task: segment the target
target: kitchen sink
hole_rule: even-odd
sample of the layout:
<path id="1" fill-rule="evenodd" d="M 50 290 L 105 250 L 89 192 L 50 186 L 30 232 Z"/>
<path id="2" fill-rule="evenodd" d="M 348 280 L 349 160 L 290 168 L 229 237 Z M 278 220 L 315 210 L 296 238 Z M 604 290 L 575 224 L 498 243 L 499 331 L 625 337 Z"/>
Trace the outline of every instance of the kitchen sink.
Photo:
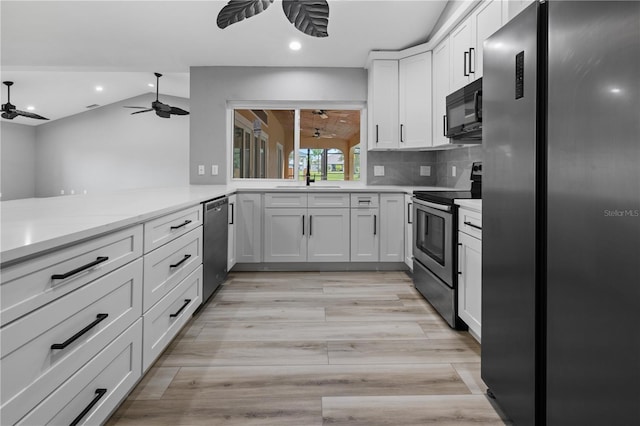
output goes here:
<path id="1" fill-rule="evenodd" d="M 322 185 L 316 186 L 312 185 L 308 186 L 298 186 L 282 185 L 278 185 L 274 188 L 280 189 L 305 190 L 313 189 L 311 190 L 333 189 L 337 189 L 341 188 L 341 186 L 335 185 Z"/>

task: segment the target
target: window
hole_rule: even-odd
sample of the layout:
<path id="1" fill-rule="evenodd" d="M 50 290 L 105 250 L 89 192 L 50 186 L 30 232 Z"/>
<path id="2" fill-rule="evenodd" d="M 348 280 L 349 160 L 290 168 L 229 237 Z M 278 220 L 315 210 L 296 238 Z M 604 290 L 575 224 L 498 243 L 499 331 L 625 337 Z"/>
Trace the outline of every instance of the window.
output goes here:
<path id="1" fill-rule="evenodd" d="M 340 109 L 237 109 L 233 110 L 233 122 L 232 177 L 236 178 L 305 180 L 308 167 L 310 175 L 318 181 L 360 181 L 361 153 L 361 117 L 363 113 L 362 108 Z"/>

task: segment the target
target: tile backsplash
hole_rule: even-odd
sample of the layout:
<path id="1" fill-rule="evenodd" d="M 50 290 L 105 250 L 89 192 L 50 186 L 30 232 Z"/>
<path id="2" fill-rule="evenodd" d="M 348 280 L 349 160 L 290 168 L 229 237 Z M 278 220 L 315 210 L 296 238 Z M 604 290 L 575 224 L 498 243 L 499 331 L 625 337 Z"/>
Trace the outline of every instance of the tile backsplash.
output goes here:
<path id="1" fill-rule="evenodd" d="M 367 184 L 372 185 L 397 185 L 420 186 L 437 186 L 464 189 L 470 189 L 470 175 L 472 162 L 482 161 L 482 145 L 472 145 L 463 147 L 437 151 L 369 151 L 367 158 Z M 384 176 L 374 176 L 374 166 L 384 166 Z M 420 176 L 420 166 L 430 167 L 430 176 Z M 455 176 L 453 176 L 453 167 L 455 167 Z"/>

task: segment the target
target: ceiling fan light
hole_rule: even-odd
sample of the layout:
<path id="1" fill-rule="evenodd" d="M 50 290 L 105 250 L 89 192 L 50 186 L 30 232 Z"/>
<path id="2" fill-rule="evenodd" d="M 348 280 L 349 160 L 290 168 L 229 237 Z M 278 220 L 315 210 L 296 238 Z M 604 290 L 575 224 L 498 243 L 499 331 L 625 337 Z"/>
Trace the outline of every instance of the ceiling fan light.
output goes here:
<path id="1" fill-rule="evenodd" d="M 296 51 L 300 50 L 302 46 L 301 47 L 301 43 L 298 41 L 292 41 L 291 43 L 290 41 L 289 47 L 291 50 Z"/>
<path id="2" fill-rule="evenodd" d="M 34 106 L 28 106 L 25 108 L 29 111 L 31 111 L 35 110 L 35 107 Z"/>
<path id="3" fill-rule="evenodd" d="M 100 92 L 101 92 L 105 89 L 101 86 L 96 86 L 95 89 L 95 91 Z"/>

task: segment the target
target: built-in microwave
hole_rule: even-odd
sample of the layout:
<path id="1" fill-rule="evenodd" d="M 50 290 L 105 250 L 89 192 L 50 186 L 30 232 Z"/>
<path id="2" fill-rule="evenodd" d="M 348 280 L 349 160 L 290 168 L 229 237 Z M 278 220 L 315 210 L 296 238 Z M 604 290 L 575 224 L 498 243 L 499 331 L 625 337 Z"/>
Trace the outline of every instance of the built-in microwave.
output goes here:
<path id="1" fill-rule="evenodd" d="M 480 78 L 447 96 L 446 99 L 446 112 L 444 130 L 445 128 L 445 137 L 453 139 L 455 143 L 462 141 L 469 143 L 481 143 L 482 139 L 482 78 Z"/>

